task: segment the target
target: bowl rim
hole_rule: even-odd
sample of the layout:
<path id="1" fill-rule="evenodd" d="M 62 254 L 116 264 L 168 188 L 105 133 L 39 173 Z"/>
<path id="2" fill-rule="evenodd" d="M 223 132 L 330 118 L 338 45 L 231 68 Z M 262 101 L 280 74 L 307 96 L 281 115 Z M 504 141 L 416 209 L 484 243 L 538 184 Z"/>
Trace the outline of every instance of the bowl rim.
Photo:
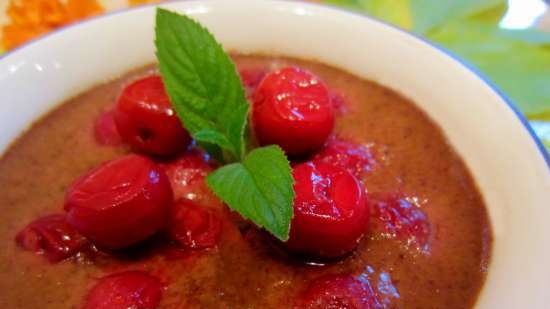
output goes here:
<path id="1" fill-rule="evenodd" d="M 475 75 L 494 91 L 504 104 L 508 106 L 530 136 L 532 140 L 536 145 L 546 164 L 548 174 L 550 174 L 550 154 L 529 123 L 525 115 L 520 111 L 518 106 L 487 76 L 472 64 L 443 46 L 420 35 L 406 30 L 395 25 L 372 16 L 348 9 L 335 6 L 318 3 L 306 2 L 301 2 L 300 5 L 326 8 L 361 17 L 394 29 L 404 34 L 412 37 L 448 56 L 464 67 L 471 73 Z M 93 16 L 61 27 L 29 41 L 19 46 L 0 55 L 0 62 L 4 61 L 10 56 L 19 52 L 19 51 L 48 39 L 52 36 L 73 28 L 105 18 L 147 8 L 163 6 L 163 4 L 177 2 L 203 2 L 212 0 L 169 0 L 163 3 L 154 3 L 146 4 L 135 7 L 124 8 Z M 296 0 L 271 0 L 278 2 L 296 3 Z"/>
<path id="2" fill-rule="evenodd" d="M 485 204 L 493 236 L 491 258 L 485 270 L 485 279 L 471 308 L 522 308 L 527 294 L 536 308 L 546 308 L 550 300 L 545 287 L 550 287 L 544 257 L 548 256 L 548 248 L 539 244 L 550 242 L 550 228 L 544 220 L 550 213 L 547 203 L 550 199 L 550 164 L 548 155 L 526 120 L 508 98 L 481 73 L 445 48 L 379 20 L 345 10 L 293 1 L 269 0 L 262 1 L 236 0 L 239 5 L 229 2 L 205 0 L 201 1 L 168 1 L 159 6 L 188 14 L 202 21 L 223 40 L 226 49 L 294 56 L 300 59 L 313 59 L 344 70 L 354 75 L 386 86 L 409 98 L 437 125 L 469 171 Z M 8 116 L 14 111 L 22 112 L 6 122 L 7 139 L 0 138 L 4 155 L 30 126 L 57 106 L 102 81 L 108 81 L 146 63 L 155 62 L 152 27 L 156 5 L 148 5 L 141 8 L 117 11 L 90 19 L 93 23 L 77 23 L 47 36 L 47 40 L 29 44 L 1 60 L 0 87 L 16 105 L 8 104 L 0 105 L 2 116 Z M 117 43 L 127 27 L 145 35 L 141 38 L 129 38 L 127 51 L 121 54 Z M 89 51 L 92 63 L 105 63 L 105 57 L 117 60 L 114 67 L 99 65 L 89 68 L 80 61 Z M 265 30 L 281 28 L 280 17 L 290 19 L 283 31 L 274 32 L 273 37 L 265 36 Z M 78 42 L 89 33 L 94 39 L 78 46 L 78 52 L 71 51 L 74 41 Z M 51 85 L 44 92 L 31 90 L 35 80 L 38 85 Z M 28 93 L 11 92 L 21 86 L 30 87 Z M 245 35 L 251 22 L 262 26 Z M 298 28 L 296 38 L 289 41 L 288 32 Z M 439 76 L 443 82 L 443 87 L 432 87 Z M 383 61 L 364 55 L 370 49 L 370 54 L 379 55 Z M 429 69 L 428 79 L 420 79 L 424 69 Z M 266 15 L 248 14 L 248 8 Z M 235 17 L 242 14 L 246 23 Z M 106 49 L 93 48 L 98 43 Z M 398 66 L 391 59 L 401 59 Z M 44 74 L 42 68 L 54 70 Z M 527 285 L 522 284 L 525 278 L 530 278 Z M 537 262 L 525 264 L 526 259 Z M 331 46 L 344 46 L 343 50 Z M 306 23 L 309 17 L 314 23 Z M 487 126 L 489 132 L 480 129 Z M 328 45 L 333 40 L 339 43 Z"/>

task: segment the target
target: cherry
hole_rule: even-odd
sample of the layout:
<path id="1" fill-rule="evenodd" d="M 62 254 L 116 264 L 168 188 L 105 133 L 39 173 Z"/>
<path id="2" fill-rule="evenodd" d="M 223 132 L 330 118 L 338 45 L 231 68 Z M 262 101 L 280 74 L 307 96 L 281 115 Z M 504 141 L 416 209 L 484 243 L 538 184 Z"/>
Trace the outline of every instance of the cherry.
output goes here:
<path id="1" fill-rule="evenodd" d="M 152 155 L 172 155 L 186 148 L 191 141 L 189 134 L 183 127 L 171 105 L 170 100 L 165 90 L 164 85 L 160 76 L 150 76 L 136 81 L 125 88 L 118 99 L 115 110 L 115 122 L 119 132 L 123 140 L 137 150 Z"/>
<path id="2" fill-rule="evenodd" d="M 376 296 L 369 281 L 349 275 L 326 275 L 312 282 L 308 288 L 297 297 L 293 309 L 379 309 L 381 307 L 376 298 Z"/>
<path id="3" fill-rule="evenodd" d="M 107 162 L 93 169 L 75 181 L 66 192 L 65 207 L 68 223 L 79 231 L 97 245 L 109 249 L 117 249 L 129 246 L 147 238 L 166 226 L 168 222 L 173 196 L 168 179 L 163 171 L 153 162 L 145 157 L 137 155 L 128 155 L 121 158 Z"/>
<path id="4" fill-rule="evenodd" d="M 360 183 L 354 176 L 342 168 L 321 162 L 307 162 L 295 166 L 293 170 L 295 198 L 293 203 L 294 215 L 291 223 L 290 236 L 285 246 L 291 251 L 315 258 L 333 258 L 342 256 L 354 250 L 367 228 L 369 215 L 369 211 L 366 202 L 366 198 Z"/>
<path id="5" fill-rule="evenodd" d="M 213 170 L 205 154 L 197 150 L 192 151 L 184 154 L 172 161 L 161 165 L 165 172 L 171 184 L 175 200 L 184 199 L 188 199 L 192 200 L 201 198 L 201 195 L 208 191 L 204 179 Z"/>
<path id="6" fill-rule="evenodd" d="M 242 69 L 238 71 L 246 91 L 247 95 L 248 96 L 252 95 L 257 87 L 261 81 L 265 76 L 267 74 L 266 70 L 262 69 Z"/>
<path id="7" fill-rule="evenodd" d="M 331 139 L 313 158 L 314 161 L 321 161 L 335 165 L 345 169 L 359 178 L 363 174 L 371 170 L 374 161 L 373 156 L 369 149 L 362 145 L 338 139 Z"/>
<path id="8" fill-rule="evenodd" d="M 96 120 L 94 124 L 94 135 L 96 140 L 98 144 L 103 145 L 116 146 L 122 143 L 121 137 L 116 127 L 113 110 L 109 110 L 100 114 Z"/>
<path id="9" fill-rule="evenodd" d="M 407 245 L 413 245 L 423 251 L 429 250 L 429 242 L 431 231 L 431 226 L 427 216 L 417 204 L 406 198 L 402 194 L 396 193 L 377 193 L 369 195 L 369 201 L 372 211 L 374 227 L 386 237 L 389 238 L 405 240 Z"/>
<path id="10" fill-rule="evenodd" d="M 84 309 L 154 309 L 158 307 L 162 296 L 162 285 L 158 278 L 141 271 L 127 271 L 102 278 L 92 289 L 88 295 Z"/>
<path id="11" fill-rule="evenodd" d="M 170 233 L 171 237 L 179 242 L 183 247 L 193 249 L 205 249 L 214 247 L 219 241 L 221 229 L 221 220 L 212 210 L 199 206 L 194 201 L 182 200 L 173 207 L 172 213 Z"/>
<path id="12" fill-rule="evenodd" d="M 55 214 L 42 217 L 33 221 L 17 234 L 16 241 L 20 247 L 44 255 L 50 262 L 54 263 L 73 256 L 89 245 L 88 240 L 72 227 L 67 224 L 65 220 L 65 215 L 59 214 Z"/>
<path id="13" fill-rule="evenodd" d="M 312 152 L 322 146 L 334 127 L 334 111 L 327 88 L 321 80 L 310 72 L 294 67 L 288 67 L 268 74 L 261 82 L 254 93 L 253 123 L 257 139 L 261 145 L 277 144 L 283 148 L 287 154 L 295 156 Z"/>

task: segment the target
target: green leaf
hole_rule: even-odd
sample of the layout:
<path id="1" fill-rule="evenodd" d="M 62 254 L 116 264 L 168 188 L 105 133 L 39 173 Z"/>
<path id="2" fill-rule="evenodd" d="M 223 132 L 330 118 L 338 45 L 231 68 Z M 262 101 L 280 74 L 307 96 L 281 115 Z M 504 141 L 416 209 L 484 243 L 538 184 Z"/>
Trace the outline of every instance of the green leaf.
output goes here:
<path id="1" fill-rule="evenodd" d="M 411 0 L 411 7 L 413 19 L 413 31 L 421 34 L 425 34 L 445 24 L 451 20 L 463 19 L 474 16 L 498 9 L 505 8 L 506 4 L 506 0 Z M 487 16 L 493 17 L 493 14 Z"/>
<path id="2" fill-rule="evenodd" d="M 550 89 L 549 85 L 550 69 L 550 49 L 525 42 L 524 40 L 515 40 L 495 27 L 472 21 L 461 21 L 447 24 L 428 36 L 432 40 L 436 41 L 468 61 L 493 80 L 520 108 L 525 114 L 530 115 L 544 114 L 550 111 Z"/>
<path id="3" fill-rule="evenodd" d="M 185 127 L 207 152 L 221 161 L 243 161 L 224 166 L 210 174 L 207 178 L 208 186 L 231 208 L 282 240 L 287 240 L 293 211 L 292 204 L 294 196 L 292 175 L 290 165 L 283 151 L 277 145 L 256 149 L 245 156 L 248 144 L 244 141 L 248 139 L 247 120 L 249 105 L 245 98 L 244 89 L 232 61 L 212 35 L 198 23 L 187 17 L 158 8 L 156 24 L 156 42 L 160 71 L 175 110 Z"/>
<path id="4" fill-rule="evenodd" d="M 245 218 L 249 219 L 259 226 L 264 228 L 283 241 L 287 241 L 293 212 L 292 203 L 294 198 L 293 181 L 291 174 L 291 167 L 282 150 L 279 146 L 267 146 L 269 147 L 258 148 L 249 153 L 241 163 L 234 163 L 223 167 L 210 174 L 207 178 L 208 185 L 230 208 L 238 212 Z"/>
<path id="5" fill-rule="evenodd" d="M 156 20 L 156 38 L 157 56 L 161 73 L 168 93 L 176 112 L 186 128 L 197 141 L 213 152 L 226 154 L 227 161 L 233 161 L 240 160 L 244 155 L 245 147 L 244 132 L 246 127 L 249 105 L 246 99 L 242 85 L 233 63 L 222 47 L 208 31 L 198 23 L 188 17 L 162 9 L 158 9 Z"/>

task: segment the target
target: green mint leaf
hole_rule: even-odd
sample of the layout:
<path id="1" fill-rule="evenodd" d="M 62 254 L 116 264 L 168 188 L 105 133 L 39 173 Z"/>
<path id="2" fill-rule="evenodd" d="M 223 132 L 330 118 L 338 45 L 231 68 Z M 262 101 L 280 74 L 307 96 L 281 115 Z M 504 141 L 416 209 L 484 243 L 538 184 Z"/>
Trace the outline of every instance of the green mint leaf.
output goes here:
<path id="1" fill-rule="evenodd" d="M 243 161 L 224 166 L 207 176 L 207 184 L 231 208 L 282 240 L 287 240 L 293 211 L 292 204 L 294 196 L 292 175 L 290 165 L 283 151 L 277 145 L 255 149 L 245 156 L 247 131 L 247 119 L 249 108 L 240 79 L 230 58 L 211 34 L 198 23 L 187 17 L 158 8 L 156 23 L 156 36 L 157 56 L 162 77 L 175 110 L 185 127 L 207 152 L 221 161 Z"/>
<path id="2" fill-rule="evenodd" d="M 286 241 L 289 235 L 290 223 L 293 212 L 292 203 L 294 198 L 293 181 L 291 174 L 291 167 L 282 150 L 279 146 L 269 146 L 255 149 L 248 154 L 241 163 L 234 163 L 225 166 L 208 175 L 207 182 L 210 188 L 232 209 L 238 212 L 245 218 L 249 219 L 259 226 L 264 228 L 282 241 Z"/>
<path id="3" fill-rule="evenodd" d="M 156 40 L 157 56 L 162 77 L 175 110 L 185 127 L 196 140 L 206 149 L 210 150 L 214 155 L 223 153 L 226 161 L 238 161 L 244 156 L 245 148 L 244 132 L 246 128 L 249 105 L 234 64 L 210 32 L 191 18 L 162 9 L 158 9 L 156 19 Z"/>

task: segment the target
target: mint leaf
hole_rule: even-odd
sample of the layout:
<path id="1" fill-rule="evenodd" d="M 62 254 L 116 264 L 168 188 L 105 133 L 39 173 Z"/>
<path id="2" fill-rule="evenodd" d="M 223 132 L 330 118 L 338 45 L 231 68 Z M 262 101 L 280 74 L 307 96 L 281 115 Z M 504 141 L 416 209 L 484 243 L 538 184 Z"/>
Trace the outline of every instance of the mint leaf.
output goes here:
<path id="1" fill-rule="evenodd" d="M 236 163 L 225 166 L 208 175 L 207 182 L 210 188 L 232 209 L 238 212 L 245 218 L 249 219 L 259 226 L 264 228 L 283 241 L 288 240 L 291 219 L 293 212 L 292 203 L 294 198 L 293 181 L 291 174 L 291 167 L 282 150 L 279 146 L 267 146 L 269 147 L 258 148 L 249 153 L 241 163 Z"/>
<path id="2" fill-rule="evenodd" d="M 214 155 L 223 151 L 225 161 L 234 161 L 239 160 L 244 156 L 245 148 L 244 132 L 246 128 L 249 105 L 234 64 L 209 31 L 193 20 L 188 17 L 162 9 L 158 9 L 156 19 L 156 38 L 157 56 L 161 73 L 167 90 L 175 110 L 185 127 L 196 140 Z"/>
<path id="3" fill-rule="evenodd" d="M 294 196 L 291 167 L 283 151 L 277 146 L 271 146 L 255 149 L 245 156 L 247 131 L 247 119 L 249 108 L 240 79 L 230 58 L 211 34 L 198 23 L 187 17 L 158 8 L 156 23 L 156 36 L 157 56 L 162 77 L 175 110 L 185 127 L 209 154 L 227 161 L 243 161 L 224 166 L 207 176 L 207 184 L 231 208 L 282 240 L 287 240 L 293 211 L 292 205 Z"/>

